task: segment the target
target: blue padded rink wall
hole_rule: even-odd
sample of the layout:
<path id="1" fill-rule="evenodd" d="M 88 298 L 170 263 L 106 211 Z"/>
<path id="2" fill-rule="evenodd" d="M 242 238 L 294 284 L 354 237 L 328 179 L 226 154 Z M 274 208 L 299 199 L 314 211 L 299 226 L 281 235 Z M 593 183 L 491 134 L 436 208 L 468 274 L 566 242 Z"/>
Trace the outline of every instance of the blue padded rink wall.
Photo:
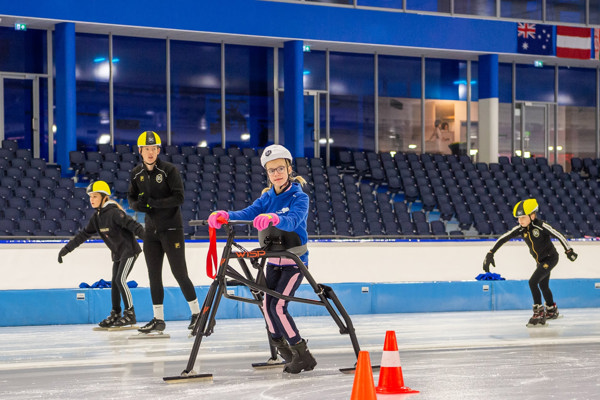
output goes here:
<path id="1" fill-rule="evenodd" d="M 423 399 L 599 399 L 600 309 L 600 290 L 595 242 L 572 242 L 581 257 L 575 264 L 562 259 L 550 283 L 564 318 L 549 322 L 547 327 L 531 329 L 524 327 L 531 314 L 531 301 L 526 279 L 533 269 L 530 257 L 514 268 L 513 258 L 527 256 L 525 244 L 511 242 L 496 255 L 497 272 L 514 280 L 477 282 L 473 279 L 481 270 L 481 255 L 491 246 L 490 240 L 470 244 L 444 243 L 311 243 L 311 270 L 317 281 L 330 284 L 352 317 L 361 349 L 369 351 L 372 365 L 380 364 L 386 330 L 396 331 L 405 385 L 422 392 L 411 397 Z M 340 335 L 336 325 L 323 309 L 294 303 L 289 308 L 318 363 L 316 370 L 290 377 L 279 370 L 254 371 L 250 363 L 266 361 L 269 356 L 264 324 L 256 307 L 224 299 L 219 309 L 214 333 L 202 341 L 195 372 L 213 374 L 214 382 L 191 382 L 168 385 L 161 378 L 179 375 L 186 366 L 193 340 L 187 337 L 189 311 L 177 287 L 166 288 L 167 331 L 172 338 L 161 340 L 129 340 L 130 332 L 96 332 L 91 329 L 110 309 L 109 290 L 62 288 L 57 282 L 44 289 L 39 282 L 51 279 L 93 283 L 91 277 L 107 279 L 104 245 L 91 243 L 68 255 L 60 266 L 53 261 L 62 243 L 29 244 L 33 251 L 13 255 L 12 243 L 0 248 L 3 277 L 15 290 L 0 290 L 0 312 L 4 326 L 0 328 L 0 399 L 98 399 L 149 396 L 162 399 L 349 399 L 354 376 L 341 374 L 337 369 L 353 366 L 356 361 L 348 335 Z M 205 244 L 191 244 L 188 248 L 188 265 L 201 302 L 207 290 L 204 274 Z M 141 285 L 132 292 L 140 324 L 151 318 L 150 296 L 144 281 L 145 265 L 138 261 L 133 271 Z M 367 268 L 356 268 L 341 253 L 353 258 L 381 256 Z M 16 286 L 14 279 L 24 280 L 27 275 L 32 289 Z M 336 282 L 332 275 L 340 275 L 339 268 L 345 269 L 347 282 Z M 401 399 L 409 395 L 379 395 L 378 399 Z M 298 293 L 310 297 L 312 290 L 303 285 Z M 424 276 L 438 276 L 439 281 L 422 281 Z M 229 287 L 235 293 L 243 293 L 247 288 Z M 341 265 L 327 259 L 332 252 Z M 22 261 L 16 269 L 13 256 Z M 446 280 L 447 275 L 458 277 L 456 281 Z M 390 282 L 390 276 L 398 277 L 399 282 Z M 373 372 L 376 386 L 379 372 Z M 449 258 L 440 264 L 440 256 Z"/>

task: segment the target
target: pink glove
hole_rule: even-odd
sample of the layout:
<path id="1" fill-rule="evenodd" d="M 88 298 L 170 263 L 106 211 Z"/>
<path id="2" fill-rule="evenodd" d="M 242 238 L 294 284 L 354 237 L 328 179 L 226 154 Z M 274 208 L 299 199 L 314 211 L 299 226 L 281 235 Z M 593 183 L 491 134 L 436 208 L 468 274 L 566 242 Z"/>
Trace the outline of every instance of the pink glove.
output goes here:
<path id="1" fill-rule="evenodd" d="M 267 214 L 261 214 L 256 217 L 253 221 L 253 226 L 260 231 L 267 229 L 270 225 L 275 226 L 281 221 L 277 214 L 271 213 Z"/>
<path id="2" fill-rule="evenodd" d="M 224 219 L 228 221 L 229 219 L 229 215 L 226 211 L 220 210 L 219 210 L 210 214 L 208 218 L 208 224 L 210 228 L 220 229 L 223 224 L 222 220 Z"/>

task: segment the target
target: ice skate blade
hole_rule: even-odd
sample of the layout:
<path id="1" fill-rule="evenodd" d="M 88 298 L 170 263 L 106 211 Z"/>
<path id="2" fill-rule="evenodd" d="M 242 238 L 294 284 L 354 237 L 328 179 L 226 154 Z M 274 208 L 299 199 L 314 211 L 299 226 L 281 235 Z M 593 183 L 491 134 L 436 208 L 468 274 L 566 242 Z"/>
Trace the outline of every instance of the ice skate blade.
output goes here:
<path id="1" fill-rule="evenodd" d="M 526 325 L 527 328 L 544 328 L 549 326 L 550 325 L 546 322 L 545 324 L 527 324 Z"/>
<path id="2" fill-rule="evenodd" d="M 97 326 L 98 327 L 93 327 L 92 330 L 95 331 L 108 331 L 109 329 L 108 327 L 106 328 L 101 327 Z"/>
<path id="3" fill-rule="evenodd" d="M 344 368 L 342 368 L 339 369 L 339 371 L 345 374 L 354 374 L 356 370 L 356 366 L 352 367 Z M 379 365 L 375 365 L 373 366 L 372 367 L 372 371 L 378 371 L 380 370 L 380 366 Z"/>
<path id="4" fill-rule="evenodd" d="M 106 330 L 110 331 L 121 331 L 138 329 L 140 327 L 136 325 L 129 325 L 131 326 L 115 327 L 111 327 Z"/>
<path id="5" fill-rule="evenodd" d="M 196 374 L 193 370 L 189 374 L 183 373 L 179 376 L 167 377 L 163 377 L 163 381 L 170 384 L 177 383 L 184 383 L 204 381 L 213 381 L 213 374 Z"/>
<path id="6" fill-rule="evenodd" d="M 271 369 L 280 368 L 284 367 L 285 363 L 285 361 L 279 359 L 273 360 L 274 359 L 270 359 L 266 362 L 260 363 L 253 363 L 251 364 L 254 369 Z"/>
<path id="7" fill-rule="evenodd" d="M 167 334 L 166 334 L 161 331 L 160 332 L 156 332 L 146 333 L 140 332 L 136 335 L 129 336 L 128 339 L 169 339 L 171 335 Z"/>

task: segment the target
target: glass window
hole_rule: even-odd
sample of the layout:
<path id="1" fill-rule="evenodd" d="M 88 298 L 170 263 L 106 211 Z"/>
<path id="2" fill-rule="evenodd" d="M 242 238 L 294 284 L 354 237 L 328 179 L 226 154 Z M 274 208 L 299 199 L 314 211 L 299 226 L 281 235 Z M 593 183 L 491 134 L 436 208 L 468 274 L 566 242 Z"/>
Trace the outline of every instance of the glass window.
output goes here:
<path id="1" fill-rule="evenodd" d="M 303 53 L 304 70 L 303 85 L 304 90 L 327 90 L 326 73 L 326 57 L 327 53 L 323 51 L 311 51 Z M 283 90 L 284 87 L 284 51 L 281 47 L 278 51 L 278 87 Z"/>
<path id="2" fill-rule="evenodd" d="M 559 94 L 558 101 L 559 105 L 577 106 L 586 107 L 595 107 L 596 103 L 596 69 L 573 68 L 559 67 Z"/>
<path id="3" fill-rule="evenodd" d="M 171 143 L 177 145 L 210 146 L 221 145 L 222 140 L 220 119 L 221 97 L 221 46 L 217 44 L 198 43 L 183 41 L 171 41 L 170 46 L 171 64 Z"/>
<path id="4" fill-rule="evenodd" d="M 366 6 L 386 8 L 403 9 L 403 0 L 357 0 L 357 6 Z"/>
<path id="5" fill-rule="evenodd" d="M 235 145 L 239 147 L 261 147 L 273 140 L 274 117 L 273 108 L 273 48 L 230 45 L 226 45 L 225 61 L 226 65 L 226 142 L 227 146 Z"/>
<path id="6" fill-rule="evenodd" d="M 460 151 L 457 146 L 449 147 L 454 143 L 460 143 L 462 131 L 464 140 L 466 136 L 466 101 L 459 100 L 466 100 L 466 62 L 456 60 L 426 59 L 426 75 L 425 130 L 425 152 L 446 154 L 464 152 L 466 148 L 466 142 L 459 145 Z"/>
<path id="7" fill-rule="evenodd" d="M 353 5 L 353 1 L 355 0 L 305 0 L 311 2 L 323 3 L 332 4 L 336 4 Z"/>
<path id="8" fill-rule="evenodd" d="M 384 152 L 394 151 L 399 152 L 413 152 L 420 151 L 421 137 L 421 58 L 378 56 L 379 71 L 378 80 L 378 101 L 379 151 Z"/>
<path id="9" fill-rule="evenodd" d="M 537 68 L 530 65 L 516 65 L 516 100 L 547 102 L 554 102 L 554 67 Z"/>
<path id="10" fill-rule="evenodd" d="M 96 150 L 99 143 L 110 143 L 109 104 L 109 36 L 85 34 L 76 34 L 76 81 L 77 111 L 76 123 L 77 149 L 82 150 Z"/>
<path id="11" fill-rule="evenodd" d="M 546 0 L 546 19 L 550 21 L 554 21 L 574 23 L 586 23 L 585 14 L 585 0 Z"/>
<path id="12" fill-rule="evenodd" d="M 375 151 L 374 138 L 374 55 L 369 55 L 338 53 L 330 53 L 330 129 L 332 142 L 331 149 L 332 154 L 336 154 L 338 149 L 346 149 L 370 151 Z"/>
<path id="13" fill-rule="evenodd" d="M 16 31 L 13 28 L 8 28 L 0 27 L 0 71 L 9 72 L 36 73 L 41 74 L 47 72 L 46 63 L 46 30 L 38 30 Z"/>
<path id="14" fill-rule="evenodd" d="M 513 135 L 511 122 L 512 118 L 512 64 L 501 63 L 499 66 L 499 105 L 498 150 L 499 156 L 513 156 L 511 144 Z"/>
<path id="15" fill-rule="evenodd" d="M 496 16 L 496 0 L 469 0 L 465 1 L 454 1 L 454 12 L 458 14 L 463 14 L 483 16 Z"/>
<path id="16" fill-rule="evenodd" d="M 511 18 L 525 20 L 542 20 L 542 0 L 529 0 L 525 1 L 521 0 L 501 0 L 501 18 Z"/>
<path id="17" fill-rule="evenodd" d="M 427 11 L 438 12 L 450 13 L 450 0 L 406 0 L 406 6 L 407 10 Z"/>
<path id="18" fill-rule="evenodd" d="M 115 124 L 115 144 L 125 143 L 131 145 L 135 144 L 140 133 L 148 130 L 155 131 L 161 138 L 163 144 L 167 144 L 166 127 L 166 44 L 165 40 L 127 37 L 113 37 L 114 110 Z"/>
<path id="19" fill-rule="evenodd" d="M 498 71 L 499 79 L 498 89 L 499 91 L 499 103 L 512 103 L 512 64 L 500 63 Z"/>
<path id="20" fill-rule="evenodd" d="M 600 0 L 589 0 L 589 23 L 593 25 L 600 25 Z"/>

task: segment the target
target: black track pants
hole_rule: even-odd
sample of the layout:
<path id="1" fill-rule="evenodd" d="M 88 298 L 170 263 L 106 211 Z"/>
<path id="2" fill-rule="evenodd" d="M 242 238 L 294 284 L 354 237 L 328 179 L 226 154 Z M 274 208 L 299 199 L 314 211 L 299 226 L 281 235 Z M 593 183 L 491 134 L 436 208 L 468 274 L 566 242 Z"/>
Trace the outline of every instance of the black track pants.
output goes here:
<path id="1" fill-rule="evenodd" d="M 553 295 L 549 287 L 549 283 L 551 271 L 558 263 L 558 253 L 549 257 L 537 264 L 536 269 L 529 280 L 529 284 L 533 299 L 534 304 L 542 304 L 542 294 L 547 305 L 550 305 L 554 304 Z"/>
<path id="2" fill-rule="evenodd" d="M 133 304 L 131 292 L 127 284 L 127 279 L 138 256 L 134 256 L 117 261 L 113 263 L 111 289 L 111 293 L 112 309 L 116 311 L 121 311 L 121 300 L 122 298 L 125 309 L 131 308 Z"/>
<path id="3" fill-rule="evenodd" d="M 162 279 L 162 268 L 164 256 L 166 253 L 173 275 L 178 283 L 185 298 L 188 302 L 197 299 L 195 289 L 188 275 L 187 267 L 185 257 L 185 245 L 183 229 L 175 229 L 157 233 L 146 231 L 146 235 L 143 243 L 143 250 L 148 270 L 152 301 L 154 305 L 158 305 L 163 304 L 164 298 L 164 289 Z"/>

